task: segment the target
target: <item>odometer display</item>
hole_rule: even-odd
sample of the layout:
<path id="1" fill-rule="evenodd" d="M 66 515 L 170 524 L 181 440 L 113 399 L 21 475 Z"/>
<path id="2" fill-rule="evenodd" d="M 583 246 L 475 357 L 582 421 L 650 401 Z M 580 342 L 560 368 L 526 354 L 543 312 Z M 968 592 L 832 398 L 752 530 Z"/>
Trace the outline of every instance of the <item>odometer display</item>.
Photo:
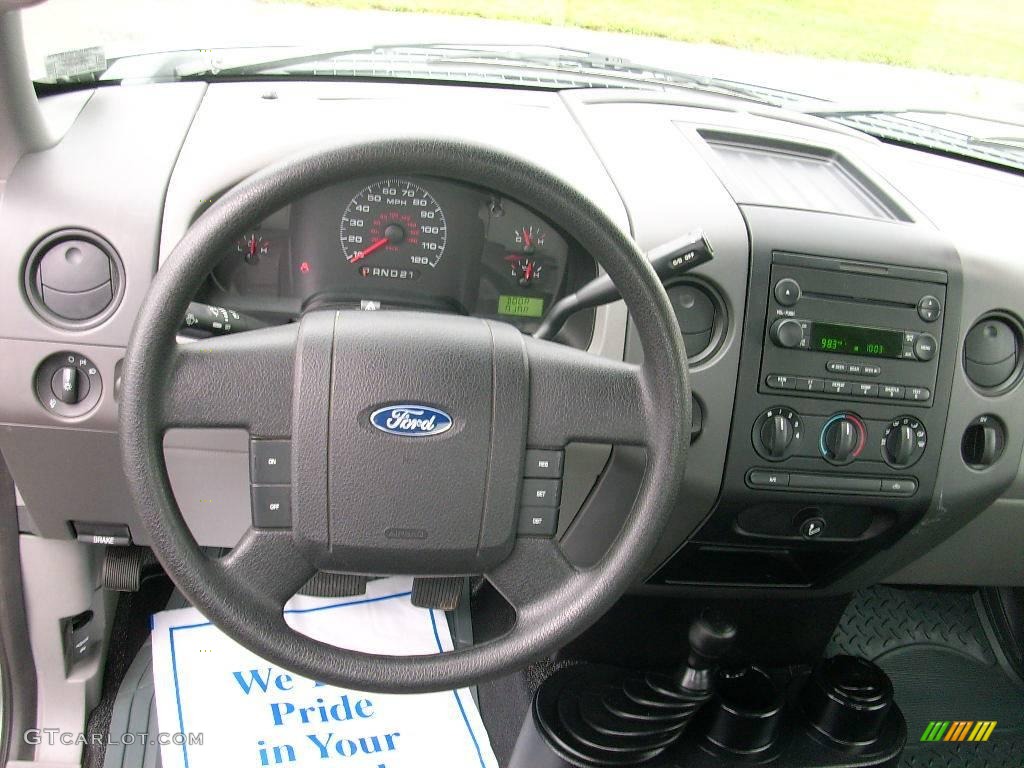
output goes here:
<path id="1" fill-rule="evenodd" d="M 819 351 L 873 357 L 900 358 L 902 353 L 902 332 L 861 326 L 814 322 L 812 326 L 812 348 Z"/>
<path id="2" fill-rule="evenodd" d="M 340 224 L 340 239 L 343 253 L 347 261 L 364 271 L 365 266 L 391 269 L 410 268 L 414 270 L 437 267 L 443 257 L 447 239 L 447 228 L 444 212 L 430 193 L 410 181 L 398 179 L 386 179 L 369 185 L 356 194 L 344 210 Z"/>

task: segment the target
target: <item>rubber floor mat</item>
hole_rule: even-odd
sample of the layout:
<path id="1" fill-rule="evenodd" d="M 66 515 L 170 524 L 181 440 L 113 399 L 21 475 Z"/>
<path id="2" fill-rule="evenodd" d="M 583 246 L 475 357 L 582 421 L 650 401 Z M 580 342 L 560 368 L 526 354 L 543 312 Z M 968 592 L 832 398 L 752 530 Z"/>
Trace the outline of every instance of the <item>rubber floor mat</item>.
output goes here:
<path id="1" fill-rule="evenodd" d="M 996 662 L 997 657 L 982 620 L 976 593 L 970 590 L 907 589 L 879 586 L 857 592 L 841 619 L 829 647 L 829 654 L 846 653 L 866 657 L 876 662 L 892 678 L 896 699 L 908 722 L 908 744 L 900 764 L 906 768 L 1019 768 L 1024 765 L 1024 691 Z M 978 722 L 996 722 L 987 741 L 954 741 L 959 734 L 969 738 Z M 928 731 L 944 733 L 940 741 L 922 741 Z M 968 727 L 954 727 L 959 722 L 973 723 Z M 949 723 L 944 728 L 932 723 Z"/>

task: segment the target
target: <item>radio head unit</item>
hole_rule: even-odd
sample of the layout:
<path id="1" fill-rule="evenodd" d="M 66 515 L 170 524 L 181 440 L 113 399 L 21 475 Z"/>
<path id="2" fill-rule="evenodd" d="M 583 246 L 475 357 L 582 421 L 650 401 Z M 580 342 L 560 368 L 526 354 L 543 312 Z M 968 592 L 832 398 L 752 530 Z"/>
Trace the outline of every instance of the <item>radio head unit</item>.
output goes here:
<path id="1" fill-rule="evenodd" d="M 759 391 L 791 390 L 795 394 L 851 400 L 907 400 L 918 406 L 930 406 L 934 391 L 946 290 L 946 274 L 936 270 L 865 265 L 863 271 L 852 270 L 850 262 L 798 254 L 773 253 Z M 875 322 L 865 325 L 865 317 Z"/>

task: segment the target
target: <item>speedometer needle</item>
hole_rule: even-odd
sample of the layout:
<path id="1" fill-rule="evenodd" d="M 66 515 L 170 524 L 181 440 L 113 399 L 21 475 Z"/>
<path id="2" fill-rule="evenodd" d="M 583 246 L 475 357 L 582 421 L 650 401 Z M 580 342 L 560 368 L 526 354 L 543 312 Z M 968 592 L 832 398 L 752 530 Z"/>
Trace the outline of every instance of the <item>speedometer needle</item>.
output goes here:
<path id="1" fill-rule="evenodd" d="M 350 260 L 350 263 L 355 263 L 365 258 L 372 253 L 388 244 L 390 242 L 389 238 L 385 237 L 376 241 L 366 248 L 354 254 Z"/>

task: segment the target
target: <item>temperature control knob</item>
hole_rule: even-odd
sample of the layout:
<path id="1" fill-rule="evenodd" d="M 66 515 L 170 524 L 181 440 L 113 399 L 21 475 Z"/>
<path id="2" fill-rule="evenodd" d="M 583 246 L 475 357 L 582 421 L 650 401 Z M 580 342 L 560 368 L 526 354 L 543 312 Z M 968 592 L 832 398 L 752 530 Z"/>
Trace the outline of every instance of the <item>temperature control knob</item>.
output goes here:
<path id="1" fill-rule="evenodd" d="M 905 468 L 911 466 L 919 460 L 927 445 L 927 435 L 923 425 L 915 417 L 903 416 L 893 420 L 887 427 L 882 440 L 882 451 L 885 461 L 891 466 L 898 468 Z"/>
<path id="2" fill-rule="evenodd" d="M 770 335 L 774 343 L 779 346 L 787 348 L 794 348 L 799 346 L 804 339 L 804 330 L 803 325 L 799 320 L 793 319 L 782 319 L 774 322 L 771 327 L 770 331 Z"/>
<path id="3" fill-rule="evenodd" d="M 781 460 L 792 454 L 801 437 L 801 424 L 799 415 L 791 409 L 779 407 L 770 409 L 762 414 L 755 423 L 753 436 L 755 445 L 761 455 L 772 460 Z"/>
<path id="4" fill-rule="evenodd" d="M 823 426 L 820 437 L 820 450 L 823 457 L 831 463 L 839 465 L 850 463 L 860 455 L 864 447 L 866 436 L 866 428 L 859 417 L 851 413 L 842 413 L 832 416 Z"/>

